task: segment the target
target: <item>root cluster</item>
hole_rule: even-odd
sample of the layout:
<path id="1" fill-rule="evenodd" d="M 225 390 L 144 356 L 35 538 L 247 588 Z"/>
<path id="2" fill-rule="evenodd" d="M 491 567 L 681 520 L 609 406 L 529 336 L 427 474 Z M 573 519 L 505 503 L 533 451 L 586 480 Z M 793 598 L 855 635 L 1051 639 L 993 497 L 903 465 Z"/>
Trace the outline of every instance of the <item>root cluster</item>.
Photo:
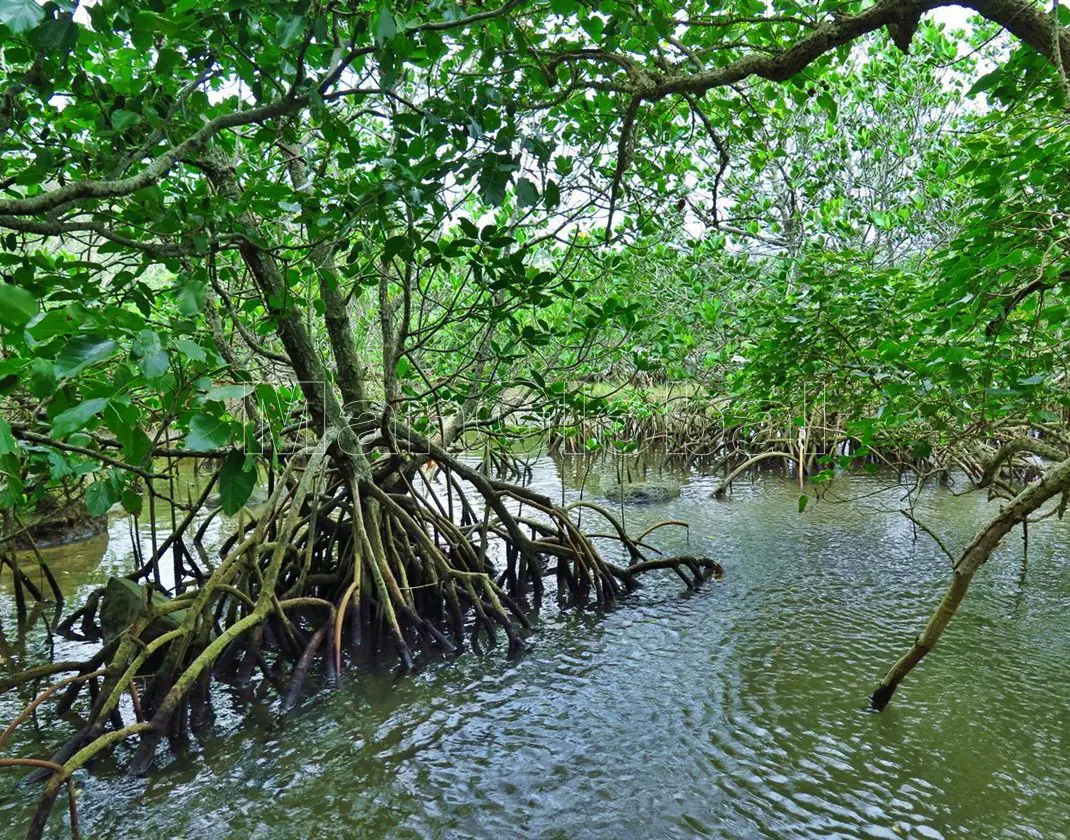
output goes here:
<path id="1" fill-rule="evenodd" d="M 406 669 L 420 656 L 507 645 L 510 656 L 522 651 L 531 608 L 540 605 L 551 579 L 557 599 L 572 606 L 607 606 L 636 586 L 639 574 L 656 569 L 673 569 L 691 588 L 721 569 L 713 560 L 696 557 L 660 557 L 641 538 L 632 540 L 611 513 L 585 502 L 611 523 L 611 536 L 623 545 L 631 565 L 617 565 L 602 557 L 568 511 L 523 485 L 505 482 L 431 446 L 435 478 L 409 452 L 384 455 L 366 478 L 338 468 L 330 437 L 288 459 L 280 475 L 270 481 L 268 501 L 261 511 L 239 513 L 236 528 L 212 558 L 201 542 L 213 513 L 201 518 L 211 483 L 172 533 L 124 584 L 136 594 L 136 609 L 119 628 L 105 610 L 109 593 L 99 590 L 58 628 L 74 638 L 103 640 L 98 653 L 84 662 L 51 662 L 0 682 L 0 691 L 65 675 L 40 690 L 0 739 L 0 749 L 18 726 L 47 702 L 59 712 L 79 711 L 85 725 L 48 759 L 4 759 L 4 763 L 36 764 L 35 776 L 46 785 L 28 836 L 41 837 L 54 800 L 77 769 L 129 738 L 136 741 L 129 771 L 142 774 L 151 766 L 162 738 L 177 747 L 212 720 L 210 685 L 213 678 L 246 686 L 259 675 L 276 690 L 283 711 L 297 705 L 313 663 L 322 662 L 329 684 L 341 681 L 346 664 L 394 655 Z M 166 590 L 157 583 L 164 558 L 174 564 L 174 586 Z"/>

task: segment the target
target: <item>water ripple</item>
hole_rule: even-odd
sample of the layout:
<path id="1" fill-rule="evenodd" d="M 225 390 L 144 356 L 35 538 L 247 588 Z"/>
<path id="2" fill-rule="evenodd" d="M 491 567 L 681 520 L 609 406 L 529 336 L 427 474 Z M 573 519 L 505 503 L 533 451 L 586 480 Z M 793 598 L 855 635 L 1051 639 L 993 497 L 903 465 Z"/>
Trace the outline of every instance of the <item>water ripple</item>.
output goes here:
<path id="1" fill-rule="evenodd" d="M 147 781 L 125 779 L 110 764 L 78 776 L 85 834 L 95 838 L 227 837 L 558 838 L 733 837 L 1015 838 L 1066 837 L 1070 829 L 1064 794 L 1070 783 L 1070 697 L 1061 689 L 1070 647 L 1070 530 L 1052 521 L 1031 529 L 1028 576 L 1020 582 L 1020 543 L 1011 539 L 983 571 L 937 652 L 909 680 L 885 715 L 864 713 L 865 696 L 882 670 L 904 650 L 942 595 L 949 573 L 946 559 L 896 514 L 815 502 L 800 516 L 795 486 L 770 478 L 740 483 L 727 503 L 706 498 L 714 479 L 696 478 L 672 507 L 627 509 L 627 525 L 636 531 L 669 514 L 692 522 L 691 534 L 665 529 L 654 537 L 664 551 L 708 553 L 726 565 L 725 579 L 684 598 L 670 576 L 654 579 L 625 606 L 605 614 L 562 615 L 545 609 L 530 654 L 512 663 L 495 654 L 439 661 L 412 675 L 352 674 L 341 690 L 319 696 L 282 725 L 263 726 L 271 713 L 261 708 L 252 719 L 222 711 L 216 735 Z M 927 500 L 921 515 L 960 546 L 992 511 L 979 500 L 945 495 Z M 28 814 L 2 778 L 0 816 L 13 825 Z M 539 463 L 536 488 L 560 494 L 552 464 Z M 865 480 L 846 483 L 842 495 L 862 495 L 874 486 Z M 107 568 L 120 562 L 110 549 Z"/>

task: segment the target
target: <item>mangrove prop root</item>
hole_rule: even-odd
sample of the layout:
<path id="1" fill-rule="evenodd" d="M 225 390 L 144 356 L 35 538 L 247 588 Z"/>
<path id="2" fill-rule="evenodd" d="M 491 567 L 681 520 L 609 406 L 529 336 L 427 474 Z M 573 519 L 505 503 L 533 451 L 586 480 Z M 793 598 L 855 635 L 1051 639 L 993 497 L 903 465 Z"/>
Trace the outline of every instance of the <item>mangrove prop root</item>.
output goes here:
<path id="1" fill-rule="evenodd" d="M 26 766 L 49 770 L 54 774 L 63 774 L 63 767 L 53 762 L 39 759 L 25 758 L 0 758 L 0 768 L 7 767 Z M 65 781 L 67 789 L 71 836 L 76 840 L 80 837 L 78 816 L 73 779 L 68 776 Z M 47 817 L 47 810 L 41 815 L 45 802 L 43 800 L 34 819 L 35 823 L 40 821 L 42 829 L 44 821 Z M 49 809 L 54 795 L 47 800 Z"/>
<path id="2" fill-rule="evenodd" d="M 48 761 L 11 758 L 4 766 L 35 767 L 46 786 L 28 836 L 41 837 L 52 802 L 78 769 L 129 738 L 138 740 L 128 771 L 139 774 L 148 770 L 164 737 L 175 747 L 211 723 L 210 681 L 232 681 L 244 692 L 259 672 L 277 691 L 283 713 L 297 704 L 315 663 L 322 660 L 329 684 L 337 684 L 347 661 L 393 652 L 404 667 L 411 668 L 421 651 L 445 654 L 506 640 L 510 656 L 524 650 L 530 600 L 542 598 L 545 576 L 558 577 L 558 597 L 579 605 L 607 606 L 636 586 L 639 575 L 656 570 L 673 570 L 691 588 L 722 570 L 708 558 L 648 556 L 642 537 L 631 540 L 615 517 L 605 509 L 585 504 L 609 523 L 632 564 L 620 567 L 603 558 L 569 512 L 533 490 L 493 478 L 421 439 L 400 437 L 407 449 L 389 454 L 369 475 L 356 473 L 334 452 L 330 434 L 287 460 L 282 474 L 274 476 L 268 501 L 256 516 L 243 515 L 210 564 L 192 510 L 208 512 L 206 491 L 168 539 L 140 563 L 141 611 L 89 660 L 47 664 L 3 680 L 3 690 L 42 681 L 0 740 L 7 741 L 20 723 L 49 703 L 77 707 L 86 724 Z M 71 637 L 92 638 L 105 594 L 97 593 L 62 626 Z M 411 481 L 412 453 L 430 453 L 442 470 L 445 486 Z M 165 599 L 155 593 L 166 548 L 176 548 L 187 561 L 174 566 L 180 577 Z M 80 619 L 85 635 L 73 629 Z"/>

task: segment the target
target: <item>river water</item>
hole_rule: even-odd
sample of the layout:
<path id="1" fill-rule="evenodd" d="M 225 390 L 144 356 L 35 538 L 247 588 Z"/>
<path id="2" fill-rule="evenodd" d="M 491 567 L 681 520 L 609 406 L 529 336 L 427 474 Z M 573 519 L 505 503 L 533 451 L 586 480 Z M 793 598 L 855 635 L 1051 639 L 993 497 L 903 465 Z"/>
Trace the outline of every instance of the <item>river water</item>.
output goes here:
<path id="1" fill-rule="evenodd" d="M 716 478 L 691 475 L 678 501 L 624 509 L 630 533 L 670 516 L 691 522 L 690 532 L 664 528 L 651 539 L 664 551 L 708 554 L 724 564 L 724 579 L 687 595 L 671 572 L 649 577 L 644 589 L 610 612 L 575 614 L 544 606 L 529 652 L 514 662 L 495 652 L 432 662 L 409 675 L 350 671 L 341 689 L 317 692 L 284 721 L 270 702 L 232 703 L 220 687 L 214 733 L 185 756 L 162 762 L 149 779 L 129 779 L 109 760 L 78 776 L 83 836 L 94 838 L 481 838 L 902 837 L 1058 838 L 1070 835 L 1070 695 L 1066 671 L 1070 656 L 1070 526 L 1053 519 L 1030 527 L 1028 570 L 1023 580 L 1021 534 L 1013 534 L 980 574 L 940 646 L 908 680 L 883 715 L 864 712 L 867 693 L 922 625 L 946 588 L 950 564 L 926 535 L 914 540 L 910 523 L 895 511 L 901 495 L 872 478 L 837 479 L 828 497 L 799 510 L 799 488 L 783 478 L 759 475 L 738 484 L 726 502 L 708 499 Z M 82 593 L 130 567 L 128 524 L 116 518 L 107 542 L 60 550 L 53 562 L 62 583 Z M 916 514 L 958 548 L 996 509 L 979 496 L 934 489 L 925 492 Z M 16 638 L 10 589 L 0 588 L 5 670 L 43 656 L 43 637 Z M 26 792 L 13 790 L 17 770 L 0 775 L 0 836 L 21 836 L 30 812 Z M 559 498 L 578 499 L 573 464 L 536 463 L 533 485 Z M 28 730 L 7 752 L 44 757 L 66 728 L 41 716 L 39 734 Z M 65 812 L 58 804 L 50 827 L 65 837 Z M 0 720 L 10 719 L 18 698 L 0 698 Z M 57 657 L 73 652 L 57 643 Z"/>

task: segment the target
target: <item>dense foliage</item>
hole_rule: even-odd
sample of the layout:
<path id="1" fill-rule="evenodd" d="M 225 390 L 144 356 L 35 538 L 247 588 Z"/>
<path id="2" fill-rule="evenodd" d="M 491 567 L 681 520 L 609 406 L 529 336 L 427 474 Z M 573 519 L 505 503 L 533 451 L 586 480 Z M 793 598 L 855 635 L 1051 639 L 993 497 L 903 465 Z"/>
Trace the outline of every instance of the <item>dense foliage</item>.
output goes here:
<path id="1" fill-rule="evenodd" d="M 420 425 L 479 407 L 487 420 L 520 388 L 525 402 L 561 401 L 584 376 L 696 378 L 736 416 L 755 420 L 775 405 L 794 418 L 818 400 L 852 419 L 944 440 L 992 420 L 1051 420 L 1061 404 L 1061 292 L 1066 270 L 1066 185 L 1065 91 L 1051 62 L 984 25 L 968 36 L 924 18 L 905 56 L 884 32 L 826 53 L 784 83 L 766 73 L 665 97 L 643 85 L 707 76 L 820 26 L 824 11 L 787 3 L 763 24 L 761 4 L 717 13 L 566 2 L 463 13 L 270 4 L 69 7 L 6 2 L 3 184 L 5 377 L 9 422 L 74 446 L 99 449 L 98 428 L 125 464 L 144 465 L 161 432 L 192 451 L 216 451 L 253 438 L 226 400 L 250 394 L 267 407 L 288 399 L 293 382 L 276 341 L 278 311 L 301 308 L 314 333 L 343 305 L 358 360 L 343 397 L 390 403 Z M 14 505 L 75 474 L 96 472 L 88 502 L 98 513 L 122 498 L 138 474 L 30 439 L 18 448 L 4 425 L 5 503 Z M 257 288 L 237 256 L 246 238 L 271 251 L 281 280 L 277 293 Z M 861 4 L 834 4 L 838 21 Z M 587 411 L 606 408 L 588 395 Z"/>
<path id="2" fill-rule="evenodd" d="M 1065 327 L 1070 264 L 1069 10 L 1020 0 L 682 3 L 636 0 L 403 4 L 250 0 L 153 2 L 0 0 L 0 341 L 0 500 L 7 542 L 58 496 L 97 517 L 118 504 L 136 518 L 176 457 L 213 463 L 224 514 L 241 512 L 263 470 L 281 474 L 271 505 L 226 547 L 220 565 L 201 568 L 182 534 L 207 502 L 172 499 L 184 523 L 135 573 L 183 601 L 147 609 L 115 648 L 88 726 L 61 755 L 33 831 L 39 832 L 60 784 L 95 753 L 136 734 L 143 767 L 215 659 L 240 647 L 253 662 L 264 644 L 305 668 L 321 642 L 340 666 L 342 627 L 357 606 L 407 664 L 417 635 L 432 647 L 461 646 L 467 620 L 520 646 L 518 601 L 555 573 L 560 594 L 607 604 L 640 573 L 659 566 L 708 573 L 704 560 L 650 561 L 623 535 L 633 566 L 607 564 L 552 502 L 466 466 L 457 450 L 506 453 L 517 426 L 542 426 L 586 449 L 634 447 L 645 428 L 705 454 L 794 446 L 811 477 L 827 477 L 843 442 L 934 471 L 958 464 L 981 479 L 975 448 L 1028 433 L 1060 435 L 1069 405 Z M 182 606 L 184 618 L 149 646 L 172 641 L 141 720 L 124 728 L 115 704 L 145 660 L 148 622 Z M 466 481 L 482 504 L 457 516 L 413 488 L 427 456 Z M 708 447 L 641 419 L 681 412 L 703 419 L 680 435 L 706 435 Z M 978 13 L 962 30 L 928 14 L 946 5 Z M 162 586 L 159 560 L 173 545 L 175 576 Z M 492 568 L 487 541 L 500 541 L 507 568 Z M 532 525 L 503 501 L 546 515 Z"/>

